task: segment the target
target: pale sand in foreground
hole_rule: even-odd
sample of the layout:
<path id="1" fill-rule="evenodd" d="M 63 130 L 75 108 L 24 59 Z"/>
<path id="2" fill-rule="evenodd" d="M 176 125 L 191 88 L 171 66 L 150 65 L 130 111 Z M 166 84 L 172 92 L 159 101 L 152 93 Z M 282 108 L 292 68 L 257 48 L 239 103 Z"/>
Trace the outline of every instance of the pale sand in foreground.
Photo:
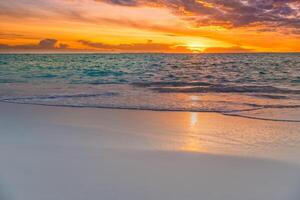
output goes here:
<path id="1" fill-rule="evenodd" d="M 0 126 L 0 200 L 90 200 L 94 199 L 123 200 L 200 200 L 300 200 L 300 159 L 298 153 L 300 149 L 299 123 L 270 122 L 224 116 L 219 114 L 207 113 L 162 112 L 74 108 L 50 107 L 0 103 Z"/>

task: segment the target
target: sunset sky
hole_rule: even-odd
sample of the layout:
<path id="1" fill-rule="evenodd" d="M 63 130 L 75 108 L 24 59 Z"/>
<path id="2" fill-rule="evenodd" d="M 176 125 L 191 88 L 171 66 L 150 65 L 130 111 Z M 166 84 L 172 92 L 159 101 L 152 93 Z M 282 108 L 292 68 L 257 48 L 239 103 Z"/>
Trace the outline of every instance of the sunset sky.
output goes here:
<path id="1" fill-rule="evenodd" d="M 300 0 L 294 0 L 7 0 L 0 3 L 0 52 L 42 52 L 46 51 L 61 52 L 73 51 L 78 52 L 163 52 L 171 53 L 224 52 L 300 52 Z"/>

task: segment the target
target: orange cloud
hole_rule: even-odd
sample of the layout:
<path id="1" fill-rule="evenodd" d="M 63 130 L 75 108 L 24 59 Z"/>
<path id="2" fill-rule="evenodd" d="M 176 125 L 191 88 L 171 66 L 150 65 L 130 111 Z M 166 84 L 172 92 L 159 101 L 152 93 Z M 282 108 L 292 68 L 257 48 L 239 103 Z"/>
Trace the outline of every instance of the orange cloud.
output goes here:
<path id="1" fill-rule="evenodd" d="M 206 53 L 247 53 L 252 52 L 254 51 L 250 49 L 246 49 L 238 46 L 233 46 L 235 47 L 227 47 L 229 48 L 221 47 L 213 47 L 205 48 L 203 52 Z"/>

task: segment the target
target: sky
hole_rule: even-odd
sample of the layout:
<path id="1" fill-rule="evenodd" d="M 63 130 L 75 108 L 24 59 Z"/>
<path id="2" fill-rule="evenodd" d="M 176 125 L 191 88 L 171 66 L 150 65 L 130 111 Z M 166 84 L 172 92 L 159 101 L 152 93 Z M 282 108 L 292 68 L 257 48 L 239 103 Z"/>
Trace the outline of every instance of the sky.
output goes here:
<path id="1" fill-rule="evenodd" d="M 6 1 L 2 0 L 0 4 L 0 52 L 154 52 L 177 53 L 229 53 L 252 52 L 300 52 L 300 0 L 12 0 Z"/>

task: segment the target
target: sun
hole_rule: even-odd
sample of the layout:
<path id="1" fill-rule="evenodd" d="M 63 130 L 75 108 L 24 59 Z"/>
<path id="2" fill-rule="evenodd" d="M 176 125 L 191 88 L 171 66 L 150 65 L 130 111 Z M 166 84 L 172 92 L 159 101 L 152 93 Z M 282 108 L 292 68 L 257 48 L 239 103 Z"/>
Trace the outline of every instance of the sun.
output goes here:
<path id="1" fill-rule="evenodd" d="M 195 53 L 203 52 L 203 51 L 206 47 L 202 44 L 198 42 L 190 42 L 192 43 L 187 43 L 186 46 L 188 49 Z"/>

